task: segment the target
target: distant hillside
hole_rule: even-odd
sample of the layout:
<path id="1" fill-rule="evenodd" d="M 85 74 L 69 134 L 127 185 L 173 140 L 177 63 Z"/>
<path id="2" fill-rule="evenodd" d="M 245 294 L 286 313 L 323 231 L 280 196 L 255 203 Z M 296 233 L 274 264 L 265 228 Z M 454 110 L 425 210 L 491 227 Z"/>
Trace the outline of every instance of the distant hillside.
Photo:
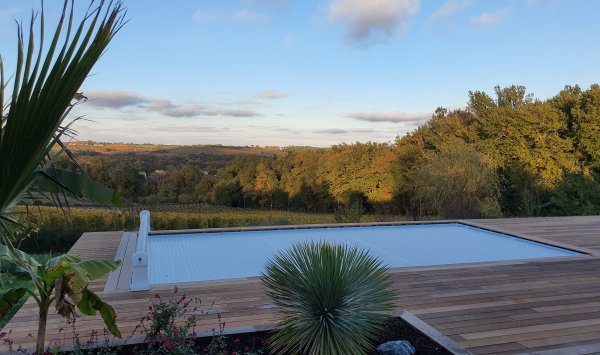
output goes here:
<path id="1" fill-rule="evenodd" d="M 243 147 L 212 145 L 189 145 L 191 146 L 177 145 L 143 144 L 119 143 L 111 143 L 88 141 L 81 141 L 69 143 L 69 149 L 78 155 L 83 156 L 111 154 L 150 153 L 161 155 L 191 155 L 200 154 L 213 155 L 236 156 L 273 155 L 282 154 L 282 148 L 274 147 L 242 146 Z"/>
<path id="2" fill-rule="evenodd" d="M 567 86 L 554 97 L 544 100 L 536 99 L 521 86 L 496 87 L 493 95 L 478 91 L 469 92 L 468 108 L 453 110 L 439 108 L 426 123 L 392 143 L 366 143 L 342 144 L 326 148 L 294 147 L 230 147 L 214 145 L 183 146 L 120 144 L 84 142 L 72 145 L 83 167 L 93 178 L 110 187 L 130 202 L 147 205 L 205 203 L 219 206 L 347 213 L 351 216 L 367 212 L 402 214 L 414 218 L 473 218 L 507 216 L 600 215 L 600 86 L 595 84 L 584 90 L 577 86 Z"/>
<path id="3" fill-rule="evenodd" d="M 263 159 L 270 160 L 279 159 L 302 147 L 285 148 L 249 146 L 195 145 L 186 146 L 180 145 L 137 144 L 82 141 L 69 143 L 68 147 L 74 153 L 81 167 L 96 180 L 116 190 L 119 195 L 131 202 L 155 203 L 160 202 L 179 202 L 188 203 L 196 200 L 190 197 L 196 193 L 196 189 L 202 180 L 211 186 L 215 176 L 233 161 L 240 159 Z M 184 189 L 187 193 L 181 194 Z"/>

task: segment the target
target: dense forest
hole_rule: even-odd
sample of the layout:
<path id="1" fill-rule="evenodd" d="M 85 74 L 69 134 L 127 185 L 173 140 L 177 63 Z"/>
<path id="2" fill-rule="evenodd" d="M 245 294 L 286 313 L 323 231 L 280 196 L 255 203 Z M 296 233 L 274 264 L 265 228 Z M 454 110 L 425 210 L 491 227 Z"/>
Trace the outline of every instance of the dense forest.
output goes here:
<path id="1" fill-rule="evenodd" d="M 577 86 L 568 86 L 548 100 L 538 100 L 521 86 L 496 87 L 493 95 L 478 91 L 469 92 L 467 108 L 454 110 L 438 108 L 429 121 L 409 134 L 396 139 L 393 143 L 360 143 L 336 145 L 330 148 L 287 148 L 262 150 L 256 147 L 244 154 L 190 153 L 160 155 L 155 152 L 133 152 L 118 154 L 79 152 L 81 164 L 91 176 L 114 189 L 132 203 L 151 205 L 162 203 L 206 203 L 223 206 L 320 212 L 331 212 L 341 208 L 353 208 L 366 212 L 403 214 L 411 218 L 436 217 L 458 218 L 469 217 L 567 215 L 600 214 L 600 86 L 593 85 L 585 91 Z"/>

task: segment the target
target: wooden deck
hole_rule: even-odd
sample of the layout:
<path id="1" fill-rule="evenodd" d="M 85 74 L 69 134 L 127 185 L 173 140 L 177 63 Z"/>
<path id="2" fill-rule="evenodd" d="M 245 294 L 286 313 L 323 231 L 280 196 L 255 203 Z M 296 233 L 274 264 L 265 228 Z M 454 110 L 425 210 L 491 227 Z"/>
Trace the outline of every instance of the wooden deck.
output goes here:
<path id="1" fill-rule="evenodd" d="M 397 304 L 398 310 L 407 310 L 472 353 L 479 354 L 504 354 L 525 353 L 548 354 L 600 354 L 600 255 L 600 217 L 566 217 L 480 220 L 472 221 L 486 227 L 506 230 L 514 234 L 530 236 L 589 249 L 593 255 L 541 260 L 476 264 L 445 267 L 429 267 L 392 270 L 394 288 L 398 296 Z M 217 325 L 216 312 L 221 312 L 227 328 L 246 328 L 274 322 L 277 317 L 257 278 L 239 280 L 184 284 L 179 287 L 189 297 L 198 297 L 202 302 L 202 308 L 211 312 L 201 317 L 200 329 L 209 330 Z M 130 292 L 116 291 L 105 293 L 103 297 L 114 306 L 118 315 L 118 324 L 124 335 L 129 335 L 146 313 L 155 293 L 167 296 L 171 291 L 170 285 L 146 292 Z M 123 232 L 85 233 L 71 251 L 90 258 L 115 258 Z M 3 330 L 11 330 L 10 338 L 25 348 L 34 347 L 37 319 L 35 306 L 28 302 Z M 49 319 L 47 338 L 50 343 L 70 344 L 72 333 L 62 319 L 53 314 Z M 98 317 L 82 317 L 77 319 L 77 331 L 84 343 L 93 329 L 102 330 L 102 320 Z M 94 282 L 93 289 L 101 293 L 106 285 L 106 279 Z"/>

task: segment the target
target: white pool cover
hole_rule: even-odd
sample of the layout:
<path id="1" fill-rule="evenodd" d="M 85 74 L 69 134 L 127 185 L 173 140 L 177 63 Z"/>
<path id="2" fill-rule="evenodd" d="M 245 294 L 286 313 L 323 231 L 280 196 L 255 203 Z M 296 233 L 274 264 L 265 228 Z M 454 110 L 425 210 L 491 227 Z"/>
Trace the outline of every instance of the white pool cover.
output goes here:
<path id="1" fill-rule="evenodd" d="M 316 241 L 323 240 L 335 243 L 345 243 L 369 249 L 372 254 L 378 256 L 390 267 L 400 267 L 449 264 L 553 257 L 579 255 L 576 252 L 460 224 L 428 224 L 422 225 L 353 227 L 279 230 L 164 235 L 149 235 L 148 240 L 148 271 L 150 284 L 178 283 L 196 281 L 215 280 L 259 276 L 264 268 L 266 261 L 278 251 L 288 249 L 295 243 L 312 240 Z"/>

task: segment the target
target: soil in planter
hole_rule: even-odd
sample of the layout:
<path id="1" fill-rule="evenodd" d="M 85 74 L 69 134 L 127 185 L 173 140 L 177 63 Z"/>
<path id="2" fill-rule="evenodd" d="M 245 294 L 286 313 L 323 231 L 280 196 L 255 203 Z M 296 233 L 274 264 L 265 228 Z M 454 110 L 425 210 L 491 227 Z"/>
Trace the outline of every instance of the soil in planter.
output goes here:
<path id="1" fill-rule="evenodd" d="M 408 323 L 400 318 L 394 318 L 387 323 L 384 330 L 376 343 L 378 345 L 394 340 L 406 340 L 410 342 L 416 350 L 416 354 L 421 355 L 437 354 L 444 355 L 450 355 L 452 354 Z M 227 337 L 228 351 L 229 355 L 234 352 L 238 355 L 245 355 L 247 352 L 256 353 L 261 350 L 263 355 L 270 355 L 267 345 L 269 334 L 268 332 L 258 332 L 256 333 L 230 335 Z M 206 349 L 210 340 L 197 343 L 200 349 Z M 376 351 L 371 355 L 377 355 Z M 206 354 L 204 351 L 199 353 Z"/>
<path id="2" fill-rule="evenodd" d="M 418 355 L 440 354 L 441 355 L 452 354 L 445 349 L 405 321 L 400 318 L 394 318 L 387 323 L 384 330 L 379 338 L 375 343 L 377 346 L 388 341 L 397 340 L 407 340 L 414 346 Z M 225 354 L 245 355 L 249 353 L 254 354 L 272 355 L 267 346 L 270 332 L 256 332 L 252 333 L 234 334 L 227 335 L 225 341 L 227 345 Z M 112 349 L 119 355 L 138 353 L 138 351 L 146 348 L 147 344 L 141 344 L 137 345 L 129 345 Z M 196 340 L 195 350 L 197 354 L 209 355 L 209 344 L 213 338 L 208 337 Z M 375 351 L 370 355 L 377 355 Z"/>
<path id="3" fill-rule="evenodd" d="M 401 340 L 406 340 L 410 342 L 416 350 L 416 354 L 422 355 L 429 354 L 451 355 L 451 353 L 408 323 L 401 318 L 394 318 L 386 324 L 385 329 L 378 341 L 377 344 L 382 344 L 388 341 Z M 375 355 L 376 351 L 371 354 Z"/>

